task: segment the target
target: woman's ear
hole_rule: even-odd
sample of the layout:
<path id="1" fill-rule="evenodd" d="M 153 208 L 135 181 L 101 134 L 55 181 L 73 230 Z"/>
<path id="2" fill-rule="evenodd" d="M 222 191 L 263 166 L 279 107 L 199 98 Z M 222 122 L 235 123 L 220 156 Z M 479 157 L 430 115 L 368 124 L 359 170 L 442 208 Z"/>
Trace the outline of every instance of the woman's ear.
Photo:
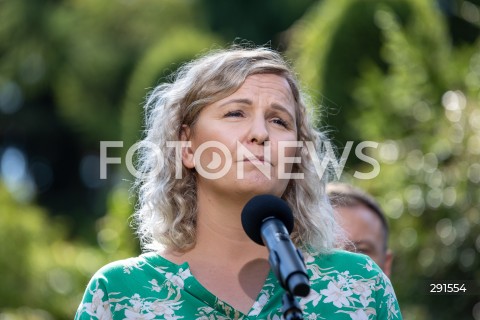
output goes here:
<path id="1" fill-rule="evenodd" d="M 191 130 L 189 126 L 184 124 L 181 129 L 180 135 L 180 139 L 182 143 L 182 149 L 181 153 L 182 157 L 182 162 L 185 167 L 189 169 L 193 169 L 195 167 L 194 156 L 194 152 L 191 147 L 191 143 L 190 138 Z"/>

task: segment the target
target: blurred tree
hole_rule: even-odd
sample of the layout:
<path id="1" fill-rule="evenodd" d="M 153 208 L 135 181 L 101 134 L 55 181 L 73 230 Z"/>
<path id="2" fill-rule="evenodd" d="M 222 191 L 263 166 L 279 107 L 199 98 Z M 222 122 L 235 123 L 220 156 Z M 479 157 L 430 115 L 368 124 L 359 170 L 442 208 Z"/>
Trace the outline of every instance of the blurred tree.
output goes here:
<path id="1" fill-rule="evenodd" d="M 55 47 L 45 25 L 46 19 L 56 4 L 51 1 L 1 1 L 0 7 L 0 154 L 13 147 L 23 153 L 26 159 L 30 177 L 34 182 L 34 188 L 28 198 L 32 198 L 37 194 L 54 208 L 54 212 L 58 213 L 67 208 L 48 195 L 54 193 L 58 196 L 71 204 L 80 203 L 70 196 L 81 194 L 81 181 L 78 175 L 65 175 L 65 171 L 77 173 L 79 162 L 80 152 L 77 139 L 69 128 L 61 120 L 56 111 L 51 86 L 53 77 L 52 62 L 56 57 Z M 64 189 L 69 189 L 69 194 L 65 193 Z M 68 210 L 75 211 L 73 206 Z"/>
<path id="2" fill-rule="evenodd" d="M 392 279 L 406 319 L 463 319 L 478 318 L 478 295 L 435 296 L 429 294 L 427 284 L 442 280 L 467 280 L 480 282 L 480 201 L 479 187 L 480 179 L 480 139 L 479 114 L 480 74 L 479 70 L 480 52 L 478 43 L 453 47 L 445 19 L 431 1 L 339 1 L 326 1 L 314 11 L 310 12 L 293 32 L 290 54 L 295 57 L 299 73 L 307 84 L 313 87 L 319 98 L 329 108 L 336 109 L 335 121 L 329 114 L 327 124 L 336 123 L 335 139 L 344 145 L 349 140 L 361 141 L 368 140 L 380 142 L 379 147 L 368 154 L 381 162 L 381 173 L 373 179 L 363 181 L 352 177 L 353 170 L 367 172 L 372 167 L 356 159 L 350 163 L 343 178 L 365 188 L 377 197 L 391 219 L 392 235 L 392 246 L 396 254 Z"/>
<path id="3" fill-rule="evenodd" d="M 441 11 L 444 13 L 448 20 L 449 32 L 454 45 L 459 46 L 466 44 L 470 44 L 475 42 L 480 34 L 480 0 L 437 0 L 437 3 Z"/>
<path id="4" fill-rule="evenodd" d="M 200 32 L 193 29 L 185 28 L 179 28 L 170 33 L 167 37 L 160 38 L 147 49 L 136 65 L 129 80 L 123 105 L 122 118 L 122 135 L 125 146 L 124 156 L 127 148 L 140 139 L 144 121 L 144 112 L 142 104 L 149 91 L 162 82 L 168 82 L 172 80 L 168 78 L 181 64 L 192 59 L 200 53 L 214 46 L 220 46 L 224 42 L 219 38 L 206 32 Z"/>
<path id="5" fill-rule="evenodd" d="M 251 41 L 257 45 L 270 44 L 272 48 L 283 51 L 285 48 L 285 33 L 295 20 L 301 17 L 317 0 L 270 0 L 256 1 L 252 0 L 236 1 L 229 0 L 225 1 L 219 0 L 199 0 L 199 4 L 206 19 L 206 21 L 211 31 L 221 36 L 229 42 L 231 42 L 235 39 L 245 39 Z"/>
<path id="6" fill-rule="evenodd" d="M 51 35 L 59 45 L 61 60 L 56 64 L 57 72 L 54 83 L 54 90 L 60 112 L 85 139 L 97 147 L 98 139 L 107 140 L 118 140 L 122 137 L 120 128 L 121 116 L 120 107 L 125 95 L 128 80 L 139 59 L 152 44 L 165 37 L 170 37 L 175 30 L 180 27 L 202 28 L 202 20 L 197 17 L 193 8 L 187 1 L 155 1 L 151 0 L 133 1 L 114 1 L 92 1 L 70 2 L 57 8 L 48 21 Z"/>
<path id="7" fill-rule="evenodd" d="M 92 273 L 96 271 L 99 265 L 106 263 L 107 259 L 102 251 L 68 241 L 61 217 L 52 219 L 41 207 L 32 205 L 20 204 L 11 196 L 2 183 L 0 183 L 0 240 L 2 244 L 0 248 L 0 269 L 2 273 L 0 291 L 0 319 L 71 319 L 81 298 L 86 284 Z"/>
<path id="8" fill-rule="evenodd" d="M 27 159 L 28 173 L 34 182 L 33 197 L 50 209 L 51 213 L 73 217 L 76 224 L 87 224 L 104 214 L 106 208 L 105 201 L 108 190 L 116 181 L 99 179 L 99 140 L 121 140 L 121 106 L 124 99 L 130 75 L 145 52 L 151 45 L 168 36 L 178 28 L 202 29 L 204 23 L 195 6 L 185 1 L 155 1 L 151 0 L 131 1 L 46 1 L 0 1 L 0 157 L 3 150 L 13 147 L 21 151 Z M 81 232 L 82 227 L 75 228 Z"/>

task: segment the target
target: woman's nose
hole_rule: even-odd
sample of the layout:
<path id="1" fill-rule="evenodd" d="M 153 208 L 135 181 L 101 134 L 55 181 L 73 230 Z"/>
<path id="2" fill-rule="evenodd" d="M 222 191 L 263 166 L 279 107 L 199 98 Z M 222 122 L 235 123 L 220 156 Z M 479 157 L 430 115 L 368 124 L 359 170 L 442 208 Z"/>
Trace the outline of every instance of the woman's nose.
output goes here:
<path id="1" fill-rule="evenodd" d="M 269 141 L 269 132 L 267 127 L 266 120 L 262 117 L 256 117 L 252 122 L 252 123 L 249 134 L 249 138 L 248 140 L 249 142 L 263 145 L 265 141 Z"/>

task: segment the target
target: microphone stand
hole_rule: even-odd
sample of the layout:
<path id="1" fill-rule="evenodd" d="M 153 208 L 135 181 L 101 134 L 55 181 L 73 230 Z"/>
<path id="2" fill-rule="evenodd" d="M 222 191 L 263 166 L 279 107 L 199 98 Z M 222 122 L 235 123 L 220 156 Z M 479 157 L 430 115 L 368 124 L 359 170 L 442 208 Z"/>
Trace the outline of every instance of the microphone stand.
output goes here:
<path id="1" fill-rule="evenodd" d="M 295 297 L 299 296 L 303 297 L 307 296 L 310 290 L 310 286 L 303 256 L 299 249 L 295 248 L 290 241 L 291 251 L 284 250 L 286 247 L 276 246 L 276 242 L 284 241 L 289 236 L 285 236 L 286 230 L 283 233 L 277 232 L 275 238 L 267 238 L 264 242 L 269 240 L 274 243 L 268 246 L 270 251 L 269 258 L 269 263 L 278 280 L 285 291 L 282 300 L 282 310 L 284 320 L 303 320 L 303 313 L 298 302 Z M 273 223 L 268 224 L 264 224 L 262 228 L 266 225 L 266 228 L 273 228 L 278 227 Z M 278 228 L 286 229 L 283 224 Z M 293 257 L 297 255 L 299 259 L 293 259 Z M 285 258 L 282 261 L 281 257 Z"/>
<path id="2" fill-rule="evenodd" d="M 293 295 L 292 295 L 287 291 L 286 291 L 283 296 L 282 301 L 282 306 L 283 316 L 285 320 L 303 320 L 303 314 L 300 308 L 300 306 L 298 302 Z"/>

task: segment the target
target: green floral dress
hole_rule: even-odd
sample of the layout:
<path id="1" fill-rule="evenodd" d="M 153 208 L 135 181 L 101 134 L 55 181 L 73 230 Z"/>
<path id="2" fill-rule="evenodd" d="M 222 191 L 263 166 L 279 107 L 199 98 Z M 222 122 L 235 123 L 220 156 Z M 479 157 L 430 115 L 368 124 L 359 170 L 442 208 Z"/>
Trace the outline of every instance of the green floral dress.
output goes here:
<path id="1" fill-rule="evenodd" d="M 201 285 L 191 273 L 188 264 L 177 265 L 153 253 L 147 253 L 138 257 L 110 263 L 98 271 L 89 283 L 75 317 L 76 320 L 99 319 L 103 320 L 112 319 L 167 319 L 171 320 L 182 319 L 186 320 L 195 319 L 209 320 L 218 319 L 259 319 L 278 320 L 282 319 L 282 297 L 284 292 L 271 270 L 262 289 L 248 314 L 244 314 L 219 299 Z M 308 296 L 299 300 L 305 319 L 402 319 L 395 293 L 388 278 L 384 274 L 367 256 L 341 251 L 333 251 L 332 253 L 316 256 L 305 255 L 305 260 L 310 277 L 311 290 Z"/>

